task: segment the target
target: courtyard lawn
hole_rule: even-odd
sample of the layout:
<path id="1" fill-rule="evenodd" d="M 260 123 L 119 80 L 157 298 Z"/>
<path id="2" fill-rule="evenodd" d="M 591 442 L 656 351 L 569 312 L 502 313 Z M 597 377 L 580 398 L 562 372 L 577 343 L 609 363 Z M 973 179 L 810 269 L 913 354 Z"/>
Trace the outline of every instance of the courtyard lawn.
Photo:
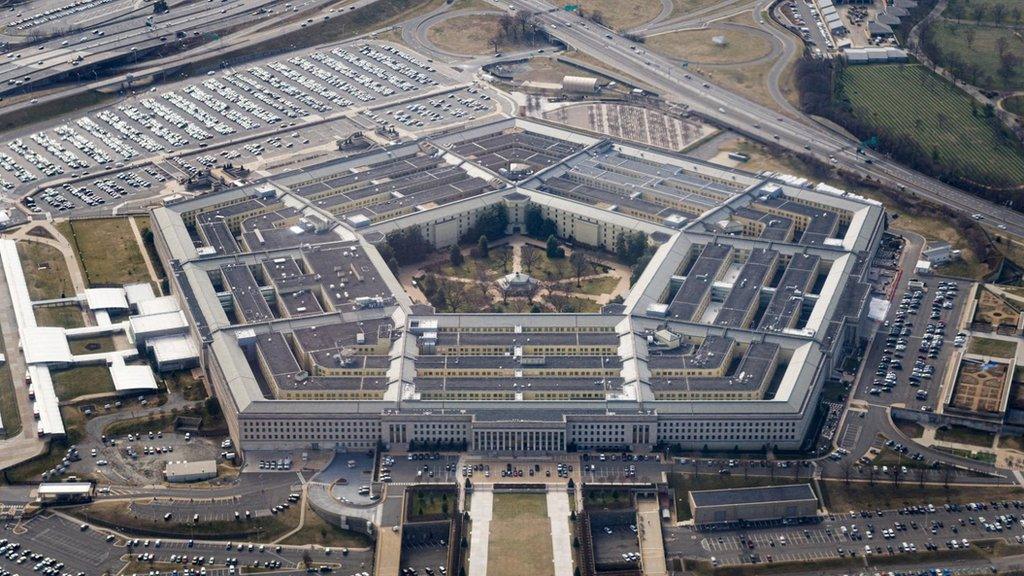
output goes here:
<path id="1" fill-rule="evenodd" d="M 126 217 L 70 221 L 58 224 L 58 228 L 75 248 L 89 286 L 107 286 L 150 281 L 148 273 L 139 244 Z"/>
<path id="2" fill-rule="evenodd" d="M 100 353 L 113 351 L 116 349 L 114 339 L 108 336 L 101 336 L 99 337 L 76 339 L 69 340 L 69 345 L 72 355 L 78 355 Z"/>
<path id="3" fill-rule="evenodd" d="M 61 401 L 67 401 L 85 395 L 115 392 L 110 373 L 106 366 L 81 366 L 71 369 L 52 372 L 55 393 Z"/>
<path id="4" fill-rule="evenodd" d="M 533 266 L 531 275 L 536 278 L 543 281 L 554 281 L 572 279 L 574 280 L 574 273 L 568 257 L 550 259 L 541 249 L 538 263 Z"/>
<path id="5" fill-rule="evenodd" d="M 38 307 L 34 309 L 37 325 L 42 326 L 49 326 L 69 328 L 85 327 L 81 309 L 77 306 L 72 305 L 70 306 L 46 307 Z"/>
<path id="6" fill-rule="evenodd" d="M 33 300 L 44 300 L 71 296 L 75 296 L 75 290 L 70 277 L 64 257 L 58 248 L 47 245 L 29 241 L 18 241 L 17 247 L 27 283 L 30 296 Z"/>
<path id="7" fill-rule="evenodd" d="M 512 246 L 504 245 L 505 246 L 492 247 L 487 258 L 475 258 L 470 255 L 468 249 L 463 250 L 464 260 L 460 266 L 454 266 L 447 260 L 437 268 L 431 267 L 432 271 L 439 275 L 467 279 L 477 279 L 483 271 L 489 279 L 495 279 L 512 271 L 512 258 L 510 254 L 512 250 Z M 509 253 L 507 269 L 503 266 L 503 256 Z"/>
<path id="8" fill-rule="evenodd" d="M 583 279 L 579 287 L 576 286 L 575 279 L 570 280 L 571 288 L 572 292 L 590 295 L 601 295 L 611 293 L 618 284 L 619 280 L 613 276 L 597 276 L 595 277 Z"/>
<path id="9" fill-rule="evenodd" d="M 544 494 L 496 493 L 493 498 L 493 520 L 490 525 L 490 539 L 487 572 L 488 576 L 541 576 L 552 575 L 554 570 L 550 523 L 547 514 L 546 498 Z"/>
<path id="10" fill-rule="evenodd" d="M 991 338 L 977 337 L 975 336 L 970 338 L 967 351 L 968 353 L 1001 358 L 1013 358 L 1016 350 L 1016 342 Z"/>

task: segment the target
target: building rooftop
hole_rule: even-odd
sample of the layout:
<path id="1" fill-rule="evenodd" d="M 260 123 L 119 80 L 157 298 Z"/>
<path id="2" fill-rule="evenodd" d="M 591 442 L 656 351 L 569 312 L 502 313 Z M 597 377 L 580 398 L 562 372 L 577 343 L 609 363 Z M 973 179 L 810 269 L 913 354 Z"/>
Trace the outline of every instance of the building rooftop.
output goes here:
<path id="1" fill-rule="evenodd" d="M 694 504 L 699 507 L 712 506 L 748 505 L 778 502 L 817 501 L 817 497 L 809 484 L 792 484 L 775 486 L 691 491 L 690 496 Z"/>

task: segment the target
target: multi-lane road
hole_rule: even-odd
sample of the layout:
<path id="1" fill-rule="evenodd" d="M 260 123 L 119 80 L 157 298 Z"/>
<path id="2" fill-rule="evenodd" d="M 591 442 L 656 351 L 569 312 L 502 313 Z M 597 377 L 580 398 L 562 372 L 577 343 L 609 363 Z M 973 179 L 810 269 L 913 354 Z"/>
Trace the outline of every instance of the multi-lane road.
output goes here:
<path id="1" fill-rule="evenodd" d="M 370 4 L 377 0 L 358 0 L 340 3 L 330 0 L 207 0 L 203 2 L 168 3 L 170 11 L 154 15 L 152 8 L 129 11 L 77 31 L 60 34 L 45 42 L 32 44 L 6 53 L 0 61 L 0 94 L 15 94 L 75 72 L 90 80 L 96 77 L 85 71 L 114 61 L 127 66 L 139 65 L 142 72 L 142 63 L 155 52 L 165 66 L 186 62 L 191 58 L 241 42 L 255 43 Z M 233 39 L 225 44 L 220 35 L 245 30 L 229 36 Z"/>
<path id="2" fill-rule="evenodd" d="M 764 142 L 773 142 L 788 149 L 813 156 L 849 173 L 872 179 L 968 214 L 978 214 L 990 224 L 1005 227 L 1005 233 L 1024 237 L 1024 215 L 1005 207 L 984 200 L 905 167 L 873 151 L 857 152 L 858 142 L 831 130 L 805 117 L 791 118 L 716 86 L 711 82 L 681 67 L 677 62 L 649 51 L 608 28 L 594 24 L 566 11 L 555 9 L 542 0 L 491 0 L 497 6 L 513 5 L 516 9 L 533 11 L 552 36 L 649 85 L 666 100 L 687 105 L 694 112 Z"/>

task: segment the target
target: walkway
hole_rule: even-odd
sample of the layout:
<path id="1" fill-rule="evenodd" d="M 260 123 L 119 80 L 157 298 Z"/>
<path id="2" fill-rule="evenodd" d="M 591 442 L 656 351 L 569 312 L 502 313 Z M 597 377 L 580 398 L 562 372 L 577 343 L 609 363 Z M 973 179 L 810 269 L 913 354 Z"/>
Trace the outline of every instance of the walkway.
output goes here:
<path id="1" fill-rule="evenodd" d="M 158 287 L 157 289 L 159 292 L 160 278 L 155 269 L 150 258 L 149 254 L 135 218 L 133 217 L 128 217 L 129 223 L 137 242 L 140 251 L 147 268 L 149 276 L 154 284 Z"/>
<path id="2" fill-rule="evenodd" d="M 572 576 L 573 568 L 571 544 L 571 531 L 569 523 L 570 507 L 568 493 L 565 485 L 550 485 L 546 493 L 548 517 L 550 522 L 554 568 L 554 576 Z"/>
<path id="3" fill-rule="evenodd" d="M 665 557 L 665 551 L 660 516 L 659 504 L 657 500 L 644 499 L 637 501 L 637 525 L 640 544 L 641 562 L 644 576 L 668 576 L 667 567 Z"/>
<path id="4" fill-rule="evenodd" d="M 34 221 L 10 234 L 10 238 L 19 241 L 35 242 L 53 247 L 59 250 L 63 256 L 73 286 L 76 294 L 83 294 L 87 287 L 73 247 L 54 225 L 48 221 Z M 50 238 L 28 234 L 29 230 L 41 228 L 54 237 Z"/>
<path id="5" fill-rule="evenodd" d="M 493 493 L 491 485 L 477 485 L 472 493 L 470 510 L 471 534 L 468 576 L 486 576 L 487 571 L 490 528 L 493 510 Z"/>

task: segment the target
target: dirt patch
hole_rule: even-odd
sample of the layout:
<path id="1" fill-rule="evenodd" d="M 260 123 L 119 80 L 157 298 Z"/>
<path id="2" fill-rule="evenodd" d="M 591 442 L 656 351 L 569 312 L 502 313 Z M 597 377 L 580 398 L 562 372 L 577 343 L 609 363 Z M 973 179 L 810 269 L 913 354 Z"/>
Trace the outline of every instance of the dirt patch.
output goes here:
<path id="1" fill-rule="evenodd" d="M 683 59 L 699 64 L 736 64 L 755 61 L 766 57 L 772 53 L 772 39 L 767 34 L 751 29 L 741 29 L 730 27 L 712 27 L 705 29 L 673 32 L 649 37 L 645 45 L 652 50 L 674 58 Z"/>
<path id="2" fill-rule="evenodd" d="M 484 55 L 504 51 L 515 51 L 532 47 L 532 44 L 511 44 L 500 41 L 496 46 L 492 43 L 492 39 L 498 36 L 501 30 L 498 13 L 491 15 L 476 15 L 456 16 L 440 22 L 428 29 L 427 36 L 429 41 L 441 49 L 452 53 L 470 55 Z"/>

